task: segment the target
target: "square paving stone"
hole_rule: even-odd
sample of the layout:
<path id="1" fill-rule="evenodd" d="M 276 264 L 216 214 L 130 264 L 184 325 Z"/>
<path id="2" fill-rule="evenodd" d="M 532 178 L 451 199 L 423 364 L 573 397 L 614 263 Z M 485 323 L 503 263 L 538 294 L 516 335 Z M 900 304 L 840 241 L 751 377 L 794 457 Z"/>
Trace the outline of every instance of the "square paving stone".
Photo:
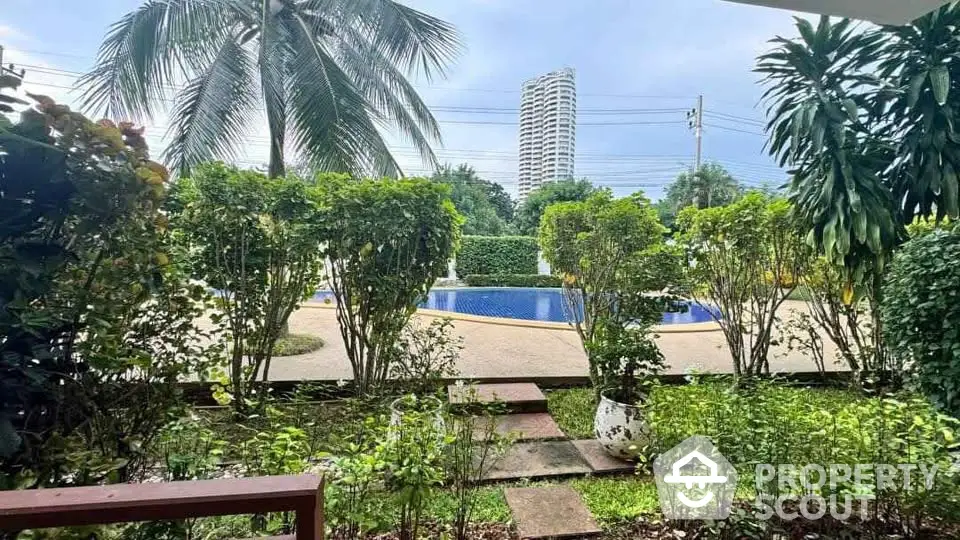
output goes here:
<path id="1" fill-rule="evenodd" d="M 504 490 L 505 499 L 516 521 L 519 534 L 522 539 L 561 538 L 577 538 L 599 536 L 602 531 L 583 502 L 579 494 L 569 486 L 558 485 L 554 486 L 527 488 L 508 488 Z"/>
<path id="2" fill-rule="evenodd" d="M 505 403 L 511 412 L 547 412 L 547 401 L 545 396 L 535 383 L 497 383 L 492 384 L 466 385 L 462 386 L 448 385 L 448 396 L 451 405 L 456 406 L 468 403 L 473 399 L 482 403 L 490 403 L 498 401 Z M 472 390 L 476 392 L 475 396 L 471 395 Z"/>
<path id="3" fill-rule="evenodd" d="M 587 440 L 577 440 L 572 443 L 580 453 L 583 458 L 589 465 L 595 474 L 608 474 L 633 473 L 637 466 L 633 463 L 616 458 L 605 451 L 600 442 L 594 439 Z"/>
<path id="4" fill-rule="evenodd" d="M 493 481 L 508 480 L 528 478 L 540 478 L 575 475 L 583 475 L 592 473 L 590 466 L 584 461 L 576 447 L 570 441 L 558 441 L 556 442 L 537 442 L 517 443 L 510 446 L 503 455 L 496 460 L 484 476 L 484 480 Z"/>
<path id="5" fill-rule="evenodd" d="M 496 421 L 496 432 L 501 435 L 513 435 L 515 441 L 561 439 L 566 437 L 549 413 L 520 413 L 496 417 L 490 421 Z M 474 434 L 475 440 L 481 440 L 485 437 L 489 423 L 482 422 L 477 428 Z"/>

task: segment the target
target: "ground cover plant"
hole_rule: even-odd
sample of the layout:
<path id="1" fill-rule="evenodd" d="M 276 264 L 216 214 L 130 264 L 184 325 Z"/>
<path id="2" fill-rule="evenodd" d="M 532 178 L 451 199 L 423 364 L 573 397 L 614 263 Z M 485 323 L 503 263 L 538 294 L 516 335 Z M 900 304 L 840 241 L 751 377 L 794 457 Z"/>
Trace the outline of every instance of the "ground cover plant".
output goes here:
<path id="1" fill-rule="evenodd" d="M 846 389 L 792 387 L 772 382 L 759 382 L 748 388 L 738 387 L 731 379 L 702 379 L 683 386 L 655 386 L 644 407 L 654 438 L 653 453 L 661 453 L 695 434 L 709 437 L 741 473 L 738 496 L 747 504 L 776 486 L 764 486 L 759 490 L 755 484 L 755 464 L 812 464 L 924 464 L 940 471 L 930 490 L 908 490 L 875 484 L 870 488 L 877 501 L 876 523 L 863 526 L 870 531 L 889 525 L 910 537 L 929 533 L 931 527 L 951 527 L 960 508 L 960 491 L 953 463 L 957 445 L 954 435 L 960 424 L 956 419 L 938 413 L 925 398 L 910 394 L 871 397 Z M 592 422 L 592 404 L 596 403 L 589 389 L 554 390 L 548 394 L 549 410 L 565 433 L 585 437 Z M 838 494 L 849 487 L 840 485 Z M 743 519 L 750 523 L 750 511 Z"/>

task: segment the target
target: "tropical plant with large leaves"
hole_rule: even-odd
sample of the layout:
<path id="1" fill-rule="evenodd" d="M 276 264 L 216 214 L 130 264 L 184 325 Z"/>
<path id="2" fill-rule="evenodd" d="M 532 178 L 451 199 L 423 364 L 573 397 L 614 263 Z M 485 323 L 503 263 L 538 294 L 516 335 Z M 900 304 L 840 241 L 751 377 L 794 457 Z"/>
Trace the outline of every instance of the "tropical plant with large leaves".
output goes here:
<path id="1" fill-rule="evenodd" d="M 759 58 L 757 71 L 766 75 L 770 139 L 768 145 L 770 153 L 778 158 L 781 166 L 789 166 L 793 178 L 790 188 L 791 200 L 810 228 L 807 241 L 819 247 L 829 261 L 847 270 L 847 283 L 864 283 L 874 288 L 892 249 L 903 237 L 896 205 L 882 175 L 892 163 L 894 153 L 882 130 L 871 124 L 868 108 L 872 103 L 868 96 L 883 88 L 877 77 L 859 74 L 862 58 L 880 49 L 881 35 L 859 33 L 848 19 L 833 24 L 824 16 L 816 28 L 809 21 L 797 18 L 800 39 L 774 38 L 775 49 Z"/>
<path id="2" fill-rule="evenodd" d="M 800 39 L 775 38 L 776 49 L 759 58 L 757 71 L 766 74 L 771 153 L 794 169 L 793 200 L 812 225 L 811 240 L 821 247 L 828 259 L 843 266 L 854 282 L 868 275 L 879 276 L 893 249 L 906 239 L 905 228 L 917 216 L 933 215 L 939 220 L 960 215 L 960 133 L 956 128 L 960 107 L 960 39 L 960 6 L 951 3 L 904 26 L 886 26 L 859 31 L 848 19 L 832 22 L 824 16 L 816 28 L 807 20 L 797 19 Z"/>
<path id="3" fill-rule="evenodd" d="M 897 140 L 897 161 L 891 171 L 891 186 L 895 200 L 903 202 L 903 219 L 908 225 L 917 216 L 935 215 L 938 221 L 947 216 L 955 218 L 960 214 L 960 185 L 960 133 L 956 124 L 960 110 L 960 64 L 956 60 L 960 55 L 960 6 L 953 3 L 916 20 L 911 25 L 883 27 L 875 32 L 882 37 L 880 48 L 860 51 L 860 64 L 867 67 L 878 66 L 878 76 L 898 91 L 875 93 L 873 110 L 878 117 L 873 120 L 884 125 Z"/>
<path id="4" fill-rule="evenodd" d="M 437 163 L 429 143 L 440 140 L 439 125 L 406 77 L 422 73 L 427 79 L 441 74 L 460 49 L 458 33 L 450 24 L 391 0 L 150 0 L 112 26 L 100 49 L 94 69 L 82 79 L 85 107 L 113 116 L 141 120 L 152 117 L 180 82 L 187 82 L 174 99 L 168 134 L 171 141 L 163 159 L 179 170 L 213 158 L 232 158 L 257 125 L 264 111 L 270 135 L 270 176 L 282 176 L 287 153 L 296 154 L 317 169 L 392 175 L 400 170 L 378 128 L 392 127 L 415 146 L 426 162 Z"/>

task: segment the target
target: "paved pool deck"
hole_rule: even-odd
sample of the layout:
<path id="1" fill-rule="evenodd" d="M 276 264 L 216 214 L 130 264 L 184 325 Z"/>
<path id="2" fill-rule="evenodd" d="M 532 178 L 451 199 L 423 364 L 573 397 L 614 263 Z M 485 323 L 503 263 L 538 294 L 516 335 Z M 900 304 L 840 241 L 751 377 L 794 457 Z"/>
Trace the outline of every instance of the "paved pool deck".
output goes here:
<path id="1" fill-rule="evenodd" d="M 473 320 L 454 320 L 455 332 L 465 339 L 459 369 L 464 378 L 513 378 L 578 377 L 587 375 L 587 361 L 576 332 L 564 329 L 490 324 Z M 352 378 L 334 310 L 327 306 L 304 306 L 290 317 L 291 332 L 320 335 L 327 345 L 319 351 L 303 355 L 276 358 L 272 363 L 270 376 L 271 380 L 331 380 Z M 669 374 L 684 373 L 691 368 L 710 373 L 731 373 L 732 365 L 722 332 L 717 331 L 704 332 L 661 333 L 658 342 L 667 360 Z M 771 350 L 771 370 L 775 372 L 810 372 L 816 369 L 812 361 L 800 353 L 778 346 Z M 788 301 L 782 306 L 779 314 L 782 318 L 790 317 L 792 312 L 806 309 L 803 302 Z M 832 343 L 825 339 L 827 359 L 833 359 Z M 430 315 L 417 315 L 428 322 L 434 317 Z"/>

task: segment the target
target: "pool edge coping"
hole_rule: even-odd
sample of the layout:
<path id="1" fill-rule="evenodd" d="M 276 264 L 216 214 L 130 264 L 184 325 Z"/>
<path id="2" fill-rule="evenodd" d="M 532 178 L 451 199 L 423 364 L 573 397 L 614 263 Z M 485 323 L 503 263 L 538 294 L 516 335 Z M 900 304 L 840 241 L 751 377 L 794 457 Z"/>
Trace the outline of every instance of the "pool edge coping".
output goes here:
<path id="1" fill-rule="evenodd" d="M 575 328 L 567 323 L 536 321 L 529 320 L 483 316 L 446 311 L 419 308 L 416 314 L 436 318 L 448 318 L 452 320 L 457 320 L 503 326 L 554 330 L 575 331 Z M 671 334 L 717 332 L 721 330 L 720 325 L 714 321 L 667 325 L 657 325 L 653 327 L 652 332 L 660 334 Z M 316 301 L 303 302 L 302 307 L 317 309 L 336 309 L 333 302 L 328 303 Z"/>

